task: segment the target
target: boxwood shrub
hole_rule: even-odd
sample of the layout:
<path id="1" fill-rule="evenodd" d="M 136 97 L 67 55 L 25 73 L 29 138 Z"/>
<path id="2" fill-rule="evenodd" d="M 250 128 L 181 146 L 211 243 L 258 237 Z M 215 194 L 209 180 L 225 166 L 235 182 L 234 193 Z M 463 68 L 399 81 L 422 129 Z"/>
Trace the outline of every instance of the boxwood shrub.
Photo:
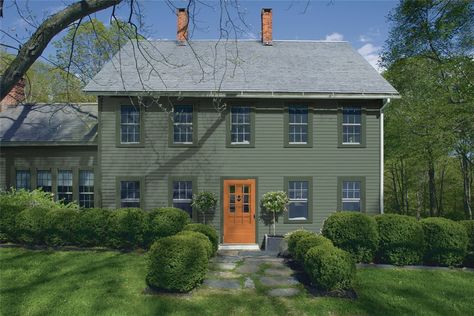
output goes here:
<path id="1" fill-rule="evenodd" d="M 34 206 L 26 209 L 22 211 L 16 216 L 15 221 L 15 225 L 17 232 L 17 240 L 22 243 L 33 245 L 41 245 L 45 243 L 46 235 L 46 215 L 51 209 L 40 206 Z"/>
<path id="2" fill-rule="evenodd" d="M 443 218 L 433 218 L 425 218 L 421 221 L 424 233 L 426 248 L 424 260 L 426 264 L 448 266 L 457 266 L 462 264 L 466 253 L 468 242 L 468 236 L 465 228 L 461 223 Z"/>
<path id="3" fill-rule="evenodd" d="M 130 249 L 144 246 L 146 234 L 148 230 L 148 221 L 147 215 L 143 210 L 136 208 L 123 208 L 112 211 L 109 217 L 109 232 L 108 245 L 114 248 Z"/>
<path id="4" fill-rule="evenodd" d="M 364 214 L 356 212 L 337 212 L 328 217 L 323 224 L 322 234 L 332 241 L 335 246 L 347 251 L 351 254 L 356 262 L 372 262 L 377 248 L 379 239 L 376 222 L 374 218 Z"/>
<path id="5" fill-rule="evenodd" d="M 309 249 L 304 258 L 304 268 L 310 279 L 313 285 L 322 290 L 331 291 L 346 290 L 352 288 L 356 270 L 355 263 L 351 255 L 343 250 L 326 243 L 325 244 L 318 246 Z"/>
<path id="6" fill-rule="evenodd" d="M 467 253 L 464 264 L 469 267 L 474 267 L 474 220 L 465 220 L 460 222 L 466 229 L 468 236 L 468 242 Z"/>
<path id="7" fill-rule="evenodd" d="M 51 246 L 56 246 L 71 245 L 77 242 L 77 226 L 79 215 L 78 210 L 70 208 L 64 208 L 62 209 L 53 209 L 46 213 L 45 218 L 45 241 L 46 245 Z"/>
<path id="8" fill-rule="evenodd" d="M 191 290 L 203 281 L 207 272 L 208 266 L 208 258 L 205 247 L 201 241 L 184 235 L 177 235 L 159 239 L 153 243 L 147 255 L 147 271 L 146 282 L 150 287 L 175 292 L 187 292 Z"/>
<path id="9" fill-rule="evenodd" d="M 149 230 L 149 235 L 150 243 L 159 238 L 160 238 L 174 235 L 183 230 L 190 220 L 188 213 L 180 209 L 171 207 L 165 207 L 152 210 L 149 215 L 150 223 Z"/>
<path id="10" fill-rule="evenodd" d="M 207 236 L 212 245 L 212 251 L 213 249 L 212 255 L 214 256 L 218 249 L 219 239 L 217 232 L 214 227 L 207 225 L 199 223 L 194 223 L 190 224 L 187 224 L 184 228 L 185 231 L 192 231 L 199 232 Z"/>
<path id="11" fill-rule="evenodd" d="M 77 243 L 82 246 L 88 247 L 101 246 L 106 246 L 107 244 L 109 233 L 109 218 L 111 211 L 107 209 L 97 208 L 92 208 L 88 209 L 80 210 L 79 214 L 76 231 L 77 235 Z"/>
<path id="12" fill-rule="evenodd" d="M 399 265 L 419 264 L 422 261 L 424 252 L 424 237 L 422 225 L 416 218 L 408 216 L 395 214 L 383 214 L 375 217 L 377 223 L 378 233 L 380 238 L 377 256 L 377 262 Z"/>
<path id="13" fill-rule="evenodd" d="M 302 239 L 311 236 L 313 236 L 317 235 L 313 232 L 306 230 L 297 230 L 292 232 L 285 236 L 285 238 L 287 241 L 289 254 L 295 258 L 295 254 L 297 243 Z"/>
<path id="14" fill-rule="evenodd" d="M 309 249 L 320 245 L 325 245 L 325 244 L 333 246 L 332 242 L 328 239 L 325 237 L 321 235 L 314 234 L 303 238 L 299 240 L 296 244 L 295 255 L 295 259 L 301 263 L 304 263 L 304 257 Z"/>
<path id="15" fill-rule="evenodd" d="M 213 257 L 214 253 L 212 244 L 207 236 L 202 233 L 194 231 L 186 230 L 184 230 L 180 232 L 175 236 L 183 236 L 191 238 L 197 240 L 202 243 L 206 250 L 208 257 L 209 258 Z"/>

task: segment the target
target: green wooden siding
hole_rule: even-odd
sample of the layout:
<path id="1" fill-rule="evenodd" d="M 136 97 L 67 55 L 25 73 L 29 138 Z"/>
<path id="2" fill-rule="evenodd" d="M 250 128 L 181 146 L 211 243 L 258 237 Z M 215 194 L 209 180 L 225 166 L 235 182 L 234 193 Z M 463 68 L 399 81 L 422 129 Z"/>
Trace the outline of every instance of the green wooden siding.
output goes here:
<path id="1" fill-rule="evenodd" d="M 207 190 L 221 196 L 221 178 L 246 176 L 258 179 L 258 195 L 274 190 L 284 190 L 284 177 L 312 177 L 312 224 L 295 223 L 287 224 L 281 219 L 277 226 L 278 233 L 284 233 L 303 227 L 319 232 L 326 217 L 338 207 L 337 188 L 338 176 L 360 176 L 366 178 L 365 207 L 367 213 L 379 213 L 379 192 L 380 148 L 378 111 L 382 101 L 354 101 L 354 105 L 365 107 L 365 148 L 338 147 L 338 118 L 337 111 L 341 104 L 334 100 L 322 100 L 307 103 L 312 114 L 312 147 L 286 147 L 284 136 L 285 122 L 284 115 L 285 105 L 292 104 L 292 100 L 254 100 L 222 101 L 234 105 L 239 104 L 253 106 L 255 110 L 254 147 L 226 147 L 226 113 L 217 113 L 211 100 L 197 100 L 189 99 L 179 100 L 184 104 L 192 104 L 198 112 L 198 145 L 191 147 L 169 147 L 169 114 L 162 111 L 155 104 L 142 110 L 144 125 L 142 129 L 145 147 L 124 148 L 116 146 L 116 112 L 121 104 L 130 103 L 129 98 L 103 97 L 100 110 L 101 114 L 99 156 L 101 175 L 102 207 L 116 207 L 116 177 L 144 177 L 143 208 L 148 209 L 169 205 L 169 177 L 196 177 L 200 191 Z M 220 231 L 222 206 L 220 202 L 211 222 Z M 259 244 L 268 228 L 259 223 L 257 232 Z M 169 107 L 163 98 L 164 108 Z"/>

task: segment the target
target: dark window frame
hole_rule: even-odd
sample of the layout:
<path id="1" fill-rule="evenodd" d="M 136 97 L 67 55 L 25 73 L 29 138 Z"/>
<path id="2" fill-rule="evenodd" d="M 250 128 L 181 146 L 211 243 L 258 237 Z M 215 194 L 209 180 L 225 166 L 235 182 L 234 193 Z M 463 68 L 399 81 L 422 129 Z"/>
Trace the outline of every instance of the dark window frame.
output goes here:
<path id="1" fill-rule="evenodd" d="M 337 209 L 338 211 L 342 211 L 342 188 L 343 182 L 352 181 L 356 181 L 360 182 L 360 212 L 365 214 L 366 210 L 366 177 L 362 176 L 339 176 L 337 179 Z"/>
<path id="2" fill-rule="evenodd" d="M 291 181 L 308 181 L 308 196 L 307 201 L 308 211 L 308 215 L 307 219 L 303 220 L 291 219 L 289 217 L 289 210 L 285 212 L 284 219 L 284 224 L 313 224 L 313 178 L 304 176 L 288 176 L 284 178 L 284 190 L 288 195 L 289 183 Z"/>
<path id="3" fill-rule="evenodd" d="M 255 107 L 251 105 L 245 105 L 245 102 L 237 104 L 233 104 L 229 106 L 226 112 L 226 148 L 255 148 L 255 136 L 256 132 L 255 127 Z M 249 115 L 250 121 L 250 139 L 249 143 L 232 143 L 231 139 L 231 127 L 232 129 L 231 121 L 231 109 L 237 107 L 245 107 L 250 109 Z"/>
<path id="4" fill-rule="evenodd" d="M 116 107 L 116 147 L 120 147 L 124 148 L 131 147 L 144 147 L 144 139 L 145 127 L 143 115 L 145 108 L 139 105 L 131 104 L 121 104 Z M 139 115 L 139 142 L 135 143 L 122 143 L 121 138 L 121 112 L 123 106 L 130 106 L 134 107 L 138 109 Z"/>

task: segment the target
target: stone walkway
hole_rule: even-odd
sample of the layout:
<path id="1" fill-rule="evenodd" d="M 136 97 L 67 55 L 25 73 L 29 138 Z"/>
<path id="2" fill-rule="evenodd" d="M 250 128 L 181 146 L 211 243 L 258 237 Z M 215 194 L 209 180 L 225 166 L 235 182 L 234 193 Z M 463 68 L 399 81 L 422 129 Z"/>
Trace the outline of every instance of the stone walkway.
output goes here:
<path id="1" fill-rule="evenodd" d="M 279 258 L 272 254 L 261 251 L 244 251 L 229 250 L 225 251 L 219 251 L 217 256 L 211 260 L 208 276 L 204 282 L 204 286 L 212 289 L 227 290 L 254 290 L 265 293 L 270 296 L 283 297 L 293 296 L 301 293 L 302 287 L 293 275 L 294 271 L 284 264 L 284 258 Z"/>

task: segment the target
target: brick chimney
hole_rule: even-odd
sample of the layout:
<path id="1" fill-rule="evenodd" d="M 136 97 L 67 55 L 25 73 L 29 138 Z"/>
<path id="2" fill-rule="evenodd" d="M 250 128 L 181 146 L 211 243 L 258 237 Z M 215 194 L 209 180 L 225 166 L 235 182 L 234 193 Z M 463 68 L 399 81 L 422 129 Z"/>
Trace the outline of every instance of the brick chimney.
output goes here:
<path id="1" fill-rule="evenodd" d="M 263 8 L 261 12 L 261 23 L 262 27 L 261 34 L 261 38 L 263 45 L 270 46 L 272 45 L 272 9 L 270 8 Z"/>
<path id="2" fill-rule="evenodd" d="M 179 44 L 184 45 L 188 38 L 188 13 L 187 9 L 183 8 L 178 8 L 177 11 L 177 40 Z"/>
<path id="3" fill-rule="evenodd" d="M 22 77 L 19 81 L 11 90 L 0 102 L 0 112 L 2 108 L 9 107 L 13 107 L 25 101 L 25 81 Z"/>

